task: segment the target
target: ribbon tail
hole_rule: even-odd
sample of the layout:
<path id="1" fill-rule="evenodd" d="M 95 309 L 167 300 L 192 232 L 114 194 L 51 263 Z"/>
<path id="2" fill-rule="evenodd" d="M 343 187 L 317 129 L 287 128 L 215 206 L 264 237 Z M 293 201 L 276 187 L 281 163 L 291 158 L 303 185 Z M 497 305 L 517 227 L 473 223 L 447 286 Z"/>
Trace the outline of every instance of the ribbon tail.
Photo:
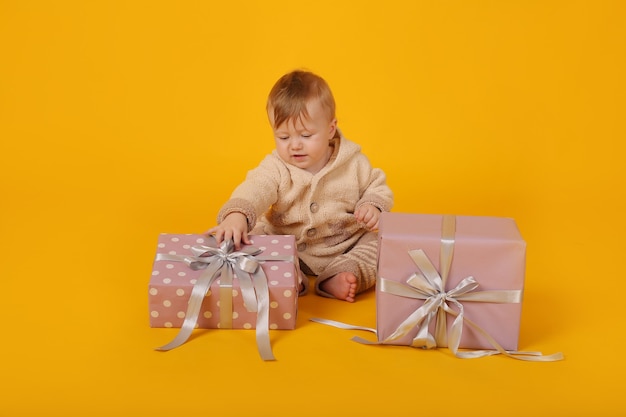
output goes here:
<path id="1" fill-rule="evenodd" d="M 272 350 L 270 341 L 269 332 L 269 289 L 267 283 L 267 279 L 262 269 L 260 267 L 253 275 L 254 286 L 256 291 L 257 301 L 257 310 L 256 335 L 257 345 L 261 358 L 266 361 L 275 360 Z"/>
<path id="2" fill-rule="evenodd" d="M 544 355 L 540 352 L 509 351 L 506 351 L 508 356 L 515 359 L 528 361 L 539 362 L 548 362 L 564 360 L 564 355 L 560 352 L 548 355 Z"/>
<path id="3" fill-rule="evenodd" d="M 413 340 L 411 346 L 416 347 L 427 349 L 433 349 L 437 347 L 437 343 L 435 339 L 429 330 L 430 324 L 437 313 L 435 312 L 430 312 L 426 320 L 422 321 L 417 334 Z"/>
<path id="4" fill-rule="evenodd" d="M 463 321 L 472 327 L 482 335 L 496 350 L 494 351 L 486 350 L 454 352 L 455 356 L 462 358 L 474 358 L 501 354 L 509 357 L 513 359 L 528 361 L 539 362 L 559 361 L 565 359 L 561 352 L 549 355 L 544 355 L 539 352 L 529 352 L 507 351 L 492 337 L 488 333 L 475 323 L 466 317 L 463 317 Z"/>
<path id="5" fill-rule="evenodd" d="M 360 326 L 348 324 L 332 320 L 319 318 L 311 318 L 308 320 L 318 323 L 346 330 L 358 330 L 371 332 L 377 334 L 376 329 Z M 355 336 L 351 340 L 362 344 L 373 345 L 377 345 L 381 344 L 380 342 L 367 340 L 360 337 Z"/>
<path id="6" fill-rule="evenodd" d="M 192 290 L 187 310 L 183 324 L 176 337 L 169 343 L 163 346 L 156 348 L 157 351 L 167 351 L 175 348 L 185 343 L 188 339 L 196 325 L 202 303 L 207 292 L 213 282 L 217 276 L 217 273 L 222 266 L 222 262 L 216 261 L 207 268 L 198 279 Z"/>
<path id="7" fill-rule="evenodd" d="M 443 308 L 439 308 L 437 312 L 437 318 L 435 328 L 435 337 L 436 343 L 438 347 L 447 347 L 448 345 L 447 324 L 447 320 L 446 313 Z M 445 306 L 445 301 L 442 305 Z"/>
<path id="8" fill-rule="evenodd" d="M 376 341 L 372 341 L 355 336 L 351 340 L 358 343 L 362 344 L 371 345 L 380 345 L 383 343 Z"/>
<path id="9" fill-rule="evenodd" d="M 452 301 L 459 307 L 459 313 L 457 313 L 453 310 L 446 304 L 444 304 L 443 309 L 444 313 L 448 313 L 456 315 L 450 330 L 449 341 L 449 348 L 456 356 L 457 354 L 461 339 L 463 330 L 464 310 L 462 304 L 456 301 Z"/>
<path id="10" fill-rule="evenodd" d="M 383 341 L 383 343 L 387 343 L 392 342 L 405 336 L 416 326 L 420 325 L 424 319 L 432 317 L 430 313 L 437 309 L 437 301 L 432 298 L 430 298 L 425 301 L 423 305 L 416 310 L 410 315 L 398 326 L 394 332 Z M 428 323 L 431 320 L 427 320 Z"/>
<path id="11" fill-rule="evenodd" d="M 309 318 L 310 321 L 335 327 L 346 330 L 357 330 L 368 331 L 375 334 L 378 332 L 372 328 L 354 325 L 344 323 L 332 320 L 319 318 Z"/>
<path id="12" fill-rule="evenodd" d="M 246 272 L 240 268 L 236 267 L 236 271 L 239 283 L 244 305 L 248 312 L 258 312 L 257 299 L 255 293 L 255 289 L 252 281 L 250 273 Z"/>

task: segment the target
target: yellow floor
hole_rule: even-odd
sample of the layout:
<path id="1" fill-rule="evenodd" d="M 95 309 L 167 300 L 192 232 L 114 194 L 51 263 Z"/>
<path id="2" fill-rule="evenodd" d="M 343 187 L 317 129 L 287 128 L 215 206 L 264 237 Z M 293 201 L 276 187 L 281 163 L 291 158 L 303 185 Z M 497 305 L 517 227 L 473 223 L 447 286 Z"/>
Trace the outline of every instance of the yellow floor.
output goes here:
<path id="1" fill-rule="evenodd" d="M 626 372 L 624 308 L 624 186 L 625 10 L 623 1 L 387 2 L 367 7 L 340 1 L 300 2 L 147 2 L 0 1 L 0 249 L 0 416 L 360 416 L 393 415 L 550 417 L 626 415 L 623 376 Z M 277 77 L 295 67 L 307 67 L 327 77 L 338 101 L 339 125 L 386 172 L 397 201 L 393 211 L 514 217 L 529 247 L 520 349 L 565 354 L 559 363 L 529 363 L 498 356 L 472 360 L 457 359 L 446 349 L 426 351 L 402 347 L 363 346 L 350 340 L 355 335 L 372 338 L 366 333 L 336 329 L 308 321 L 314 316 L 374 327 L 375 293 L 364 294 L 353 304 L 308 295 L 300 299 L 297 329 L 270 332 L 276 362 L 260 361 L 253 331 L 199 330 L 186 345 L 167 353 L 152 350 L 170 340 L 178 330 L 148 327 L 147 289 L 158 233 L 200 233 L 212 226 L 218 209 L 246 173 L 274 146 L 263 109 L 267 92 Z"/>
<path id="2" fill-rule="evenodd" d="M 22 204 L 4 220 L 3 266 L 4 298 L 1 308 L 4 326 L 1 353 L 5 385 L 0 415 L 25 416 L 139 415 L 207 415 L 235 416 L 255 412 L 261 416 L 298 414 L 303 416 L 332 415 L 376 415 L 382 413 L 431 413 L 500 416 L 504 409 L 511 416 L 619 415 L 626 405 L 622 392 L 624 326 L 621 317 L 620 290 L 624 289 L 617 264 L 610 261 L 611 245 L 617 241 L 581 243 L 566 241 L 561 248 L 531 248 L 522 320 L 521 349 L 553 353 L 561 350 L 567 359 L 553 363 L 528 363 L 501 357 L 466 360 L 454 358 L 448 350 L 425 351 L 408 348 L 364 346 L 349 340 L 355 335 L 371 338 L 368 333 L 336 329 L 308 321 L 312 316 L 375 327 L 374 292 L 366 293 L 353 304 L 308 295 L 300 298 L 297 328 L 292 331 L 270 331 L 276 362 L 262 362 L 256 350 L 253 330 L 198 330 L 188 343 L 171 352 L 157 352 L 152 349 L 170 341 L 178 330 L 148 328 L 147 289 L 157 232 L 154 225 L 140 219 L 149 208 L 127 200 L 112 204 L 103 201 L 81 206 L 82 197 L 52 196 L 30 204 Z M 551 255 L 559 261 L 558 269 L 549 261 Z M 56 219 L 57 226 L 45 225 L 49 218 Z M 13 195 L 13 205 L 20 195 Z"/>

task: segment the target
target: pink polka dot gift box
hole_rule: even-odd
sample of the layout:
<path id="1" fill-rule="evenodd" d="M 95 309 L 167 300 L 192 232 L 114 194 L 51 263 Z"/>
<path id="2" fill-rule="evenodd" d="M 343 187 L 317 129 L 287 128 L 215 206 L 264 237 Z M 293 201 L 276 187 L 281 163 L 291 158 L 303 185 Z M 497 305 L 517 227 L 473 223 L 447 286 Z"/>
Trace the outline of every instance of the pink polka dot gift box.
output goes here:
<path id="1" fill-rule="evenodd" d="M 299 271 L 295 237 L 291 235 L 250 235 L 252 245 L 242 245 L 241 250 L 235 250 L 231 242 L 224 242 L 218 246 L 212 236 L 193 234 L 160 234 L 158 241 L 157 250 L 149 285 L 150 327 L 196 328 L 217 329 L 257 329 L 257 334 L 264 331 L 266 340 L 269 329 L 294 329 L 296 324 Z M 185 342 L 181 342 L 162 350 L 167 350 Z"/>

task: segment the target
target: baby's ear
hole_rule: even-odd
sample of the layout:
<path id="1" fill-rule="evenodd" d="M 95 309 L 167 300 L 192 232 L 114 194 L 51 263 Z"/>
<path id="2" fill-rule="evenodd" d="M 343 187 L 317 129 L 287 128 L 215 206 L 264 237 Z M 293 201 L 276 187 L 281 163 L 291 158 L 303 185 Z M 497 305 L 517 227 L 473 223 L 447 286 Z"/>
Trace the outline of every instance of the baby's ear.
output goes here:
<path id="1" fill-rule="evenodd" d="M 329 134 L 331 139 L 334 137 L 337 129 L 337 120 L 335 117 L 330 123 Z"/>

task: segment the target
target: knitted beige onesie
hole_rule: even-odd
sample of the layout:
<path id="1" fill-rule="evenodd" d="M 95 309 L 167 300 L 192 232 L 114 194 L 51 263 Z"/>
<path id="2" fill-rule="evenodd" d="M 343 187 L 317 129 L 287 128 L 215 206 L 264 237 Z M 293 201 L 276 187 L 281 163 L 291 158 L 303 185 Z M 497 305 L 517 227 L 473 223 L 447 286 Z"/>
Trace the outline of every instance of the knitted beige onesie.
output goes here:
<path id="1" fill-rule="evenodd" d="M 234 190 L 229 201 L 219 210 L 218 224 L 231 212 L 241 212 L 247 217 L 250 232 L 256 234 L 284 234 L 295 235 L 302 268 L 306 274 L 316 276 L 316 291 L 323 296 L 332 296 L 320 290 L 320 283 L 340 272 L 352 272 L 358 279 L 357 293 L 376 285 L 377 232 L 369 231 L 357 223 L 353 214 L 356 209 L 365 203 L 373 205 L 382 211 L 390 211 L 393 203 L 393 195 L 386 183 L 386 177 L 382 170 L 373 168 L 359 146 L 342 136 L 335 140 L 333 153 L 327 165 L 315 174 L 283 162 L 275 151 L 265 157 L 257 167 L 249 171 L 244 182 Z"/>

